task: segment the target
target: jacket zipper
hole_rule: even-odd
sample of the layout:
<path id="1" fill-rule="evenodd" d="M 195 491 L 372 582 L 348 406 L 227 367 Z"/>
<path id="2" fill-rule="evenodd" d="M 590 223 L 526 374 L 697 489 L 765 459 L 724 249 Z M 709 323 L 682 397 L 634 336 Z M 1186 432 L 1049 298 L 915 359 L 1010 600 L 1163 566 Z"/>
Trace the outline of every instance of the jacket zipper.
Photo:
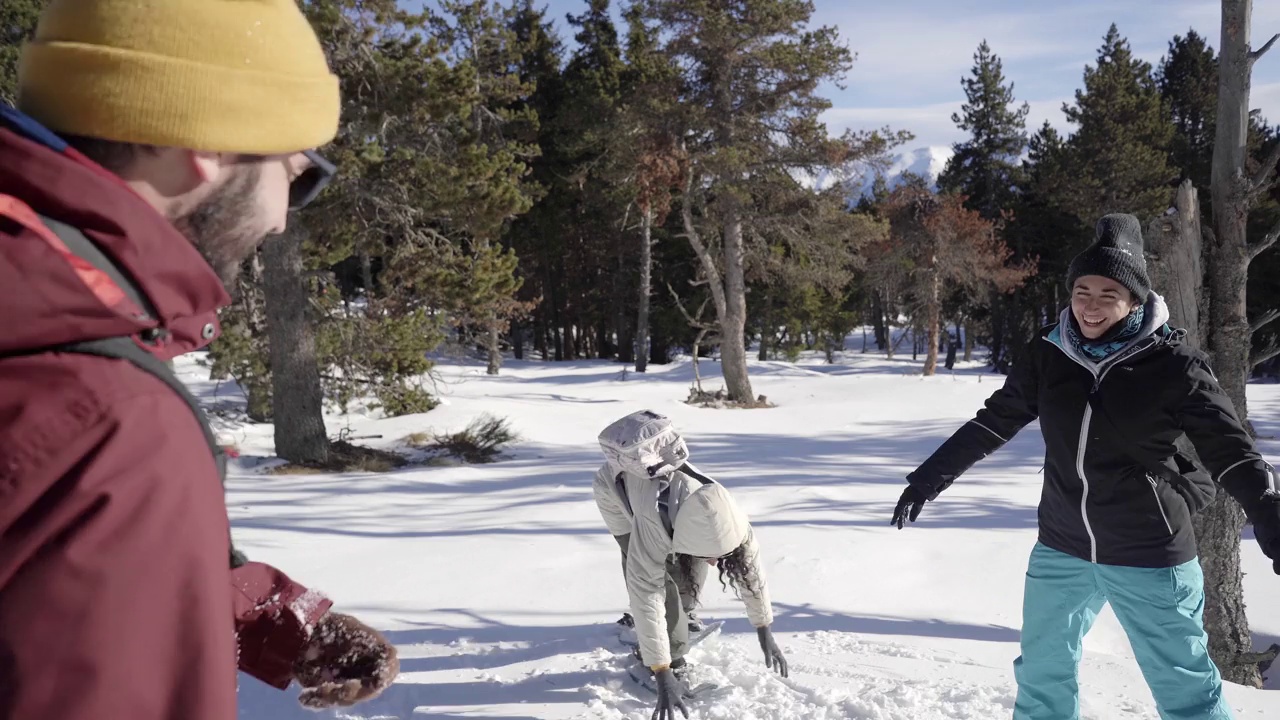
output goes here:
<path id="1" fill-rule="evenodd" d="M 1120 365 L 1121 361 L 1130 359 L 1146 349 L 1138 350 L 1136 346 L 1123 355 L 1118 356 L 1099 371 L 1096 366 L 1091 366 L 1060 347 L 1061 351 L 1088 371 L 1095 379 L 1088 397 L 1082 418 L 1076 462 L 1077 473 L 1082 483 L 1083 490 L 1080 507 L 1083 523 L 1090 541 L 1090 557 L 1092 563 L 1097 564 L 1097 541 L 1087 514 L 1087 503 L 1090 487 L 1084 468 L 1084 463 L 1089 431 L 1093 412 L 1091 404 L 1092 398 L 1098 391 L 1103 380 L 1112 368 Z M 1056 346 L 1046 336 L 1045 340 Z"/>
<path id="2" fill-rule="evenodd" d="M 1082 418 L 1076 463 L 1078 475 L 1082 483 L 1083 488 L 1080 507 L 1083 522 L 1090 541 L 1090 557 L 1092 563 L 1097 564 L 1097 542 L 1087 514 L 1087 503 L 1090 487 L 1085 471 L 1084 464 L 1088 438 L 1088 433 L 1091 422 L 1092 414 L 1091 400 L 1094 392 L 1096 392 L 1101 382 L 1101 376 L 1095 375 L 1094 387 L 1086 401 L 1086 405 Z"/>
<path id="3" fill-rule="evenodd" d="M 1148 475 L 1147 479 L 1152 489 L 1155 496 L 1156 502 L 1162 518 L 1170 535 L 1175 535 L 1162 503 L 1158 495 L 1158 489 L 1156 481 Z"/>

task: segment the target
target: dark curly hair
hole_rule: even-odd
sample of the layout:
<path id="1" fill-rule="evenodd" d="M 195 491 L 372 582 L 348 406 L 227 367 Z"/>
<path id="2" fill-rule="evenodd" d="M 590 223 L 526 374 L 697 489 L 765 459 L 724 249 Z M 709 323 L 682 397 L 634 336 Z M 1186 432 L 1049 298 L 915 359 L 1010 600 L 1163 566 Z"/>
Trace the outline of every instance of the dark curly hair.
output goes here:
<path id="1" fill-rule="evenodd" d="M 719 579 L 723 588 L 732 587 L 736 596 L 741 600 L 745 592 L 758 599 L 759 591 L 752 579 L 752 567 L 747 555 L 747 542 L 744 542 L 731 552 L 717 559 L 715 565 L 719 572 Z M 694 606 L 698 605 L 701 588 L 693 581 L 695 564 L 704 560 L 691 555 L 677 554 L 676 562 L 683 581 L 688 584 Z"/>

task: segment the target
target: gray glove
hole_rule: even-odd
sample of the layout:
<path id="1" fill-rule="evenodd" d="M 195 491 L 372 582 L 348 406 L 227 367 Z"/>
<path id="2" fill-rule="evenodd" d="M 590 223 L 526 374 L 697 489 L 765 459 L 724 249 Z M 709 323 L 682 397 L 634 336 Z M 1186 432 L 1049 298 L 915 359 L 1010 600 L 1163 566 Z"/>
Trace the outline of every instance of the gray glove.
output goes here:
<path id="1" fill-rule="evenodd" d="M 676 720 L 675 710 L 679 710 L 685 718 L 689 717 L 688 711 L 682 699 L 684 691 L 683 685 L 670 669 L 665 669 L 656 673 L 655 677 L 657 686 L 658 703 L 651 720 Z"/>
<path id="2" fill-rule="evenodd" d="M 773 637 L 769 626 L 757 628 L 758 639 L 765 656 L 766 667 L 772 669 L 776 668 L 777 672 L 784 678 L 788 677 L 789 673 L 786 659 Z"/>

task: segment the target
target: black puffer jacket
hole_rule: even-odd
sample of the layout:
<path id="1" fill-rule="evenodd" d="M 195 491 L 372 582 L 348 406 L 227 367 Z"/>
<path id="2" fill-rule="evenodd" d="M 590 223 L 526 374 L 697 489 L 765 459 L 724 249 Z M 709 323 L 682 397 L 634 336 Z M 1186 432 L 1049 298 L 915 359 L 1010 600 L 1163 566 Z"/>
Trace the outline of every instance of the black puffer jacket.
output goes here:
<path id="1" fill-rule="evenodd" d="M 1217 382 L 1203 355 L 1182 343 L 1182 333 L 1167 328 L 1168 313 L 1162 300 L 1154 294 L 1147 307 L 1148 324 L 1139 338 L 1100 364 L 1090 362 L 1051 325 L 1033 342 L 1028 354 L 972 421 L 961 428 L 907 479 L 934 497 L 979 460 L 1002 446 L 1027 424 L 1039 417 L 1046 447 L 1043 490 L 1039 510 L 1039 540 L 1053 549 L 1096 563 L 1140 567 L 1170 567 L 1197 557 L 1190 515 L 1212 499 L 1215 481 L 1237 499 L 1255 522 L 1270 523 L 1258 537 L 1274 535 L 1265 497 L 1273 481 L 1271 473 Z M 1193 443 L 1211 477 L 1178 454 L 1174 443 L 1184 435 Z M 1270 556 L 1280 548 L 1264 548 Z"/>

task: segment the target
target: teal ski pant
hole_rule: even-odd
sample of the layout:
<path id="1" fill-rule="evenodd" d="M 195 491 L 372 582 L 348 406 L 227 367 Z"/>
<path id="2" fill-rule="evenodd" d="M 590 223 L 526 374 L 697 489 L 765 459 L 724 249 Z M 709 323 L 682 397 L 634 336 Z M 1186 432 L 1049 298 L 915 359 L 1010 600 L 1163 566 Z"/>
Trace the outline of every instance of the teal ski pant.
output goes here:
<path id="1" fill-rule="evenodd" d="M 1204 606 L 1203 575 L 1198 559 L 1170 568 L 1139 568 L 1094 564 L 1036 543 L 1026 575 L 1020 657 L 1013 663 L 1018 689 L 1013 720 L 1079 720 L 1078 670 L 1084 637 L 1105 604 L 1109 601 L 1131 644 L 1162 720 L 1232 720 L 1234 716 L 1224 700 L 1221 676 L 1210 659 L 1202 617 Z"/>

